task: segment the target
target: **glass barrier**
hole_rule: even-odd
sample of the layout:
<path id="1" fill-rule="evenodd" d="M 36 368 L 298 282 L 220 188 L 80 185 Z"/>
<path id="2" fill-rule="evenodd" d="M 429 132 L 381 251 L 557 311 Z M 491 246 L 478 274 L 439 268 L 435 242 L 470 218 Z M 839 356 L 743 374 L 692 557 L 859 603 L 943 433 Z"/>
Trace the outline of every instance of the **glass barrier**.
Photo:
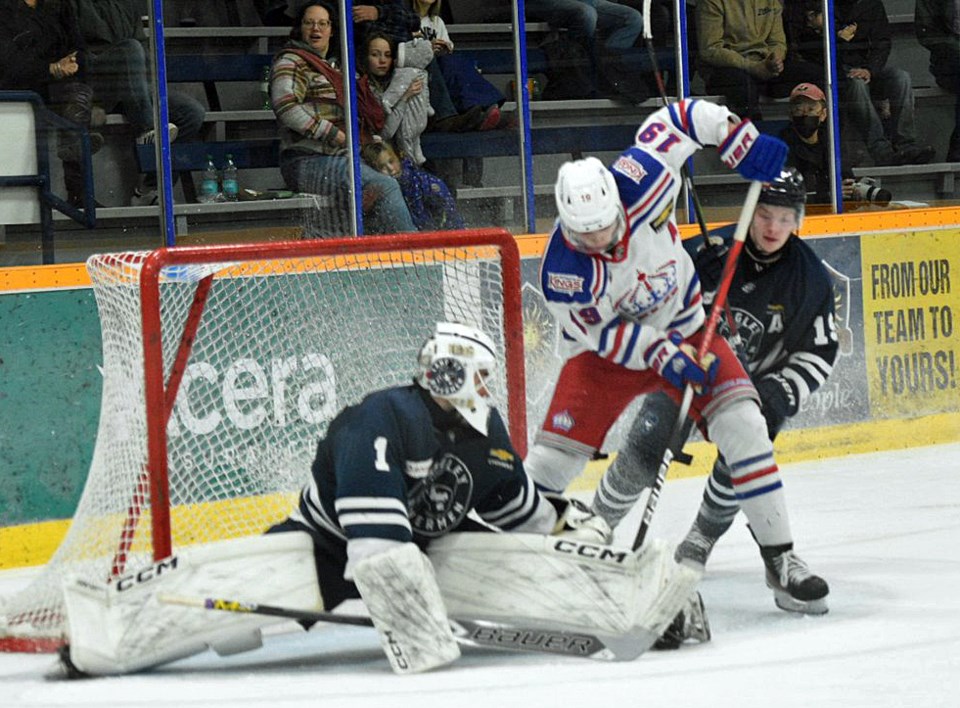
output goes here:
<path id="1" fill-rule="evenodd" d="M 731 56 L 723 21 L 726 1 L 651 0 L 651 48 L 643 41 L 642 0 L 604 4 L 591 37 L 582 2 L 537 0 L 425 3 L 414 0 L 323 1 L 292 17 L 286 1 L 111 3 L 116 17 L 98 22 L 103 3 L 77 0 L 78 17 L 48 17 L 47 22 L 69 22 L 80 52 L 64 47 L 48 57 L 50 82 L 34 87 L 50 109 L 85 126 L 88 137 L 78 142 L 53 117 L 37 146 L 36 163 L 0 170 L 0 195 L 22 188 L 6 177 L 41 170 L 45 150 L 54 207 L 49 224 L 36 202 L 25 213 L 9 217 L 3 196 L 0 266 L 79 261 L 92 252 L 180 244 L 205 244 L 343 235 L 359 226 L 362 233 L 503 226 L 516 233 L 548 231 L 554 219 L 553 182 L 561 162 L 588 154 L 609 161 L 631 143 L 642 119 L 663 105 L 653 65 L 658 67 L 667 97 L 705 97 L 754 118 L 762 131 L 784 137 L 807 180 L 811 213 L 954 204 L 960 144 L 956 131 L 956 78 L 944 57 L 930 74 L 932 37 L 948 24 L 943 10 L 923 1 L 914 27 L 914 0 L 875 0 L 888 19 L 875 27 L 850 13 L 868 3 L 792 2 L 771 16 L 768 41 L 777 47 L 772 58 Z M 709 222 L 736 219 L 746 186 L 710 149 L 699 152 L 689 166 L 701 214 Z M 159 30 L 163 40 L 165 126 L 158 130 L 151 84 L 156 72 L 152 40 Z M 168 161 L 172 199 L 167 220 L 162 217 L 162 168 Z M 886 63 L 862 67 L 871 47 L 890 48 Z M 682 199 L 679 220 L 696 221 L 692 199 Z M 354 157 L 348 138 L 354 121 L 363 154 Z M 3 146 L 28 139 L 4 127 Z M 5 127 L 10 123 L 9 92 L 0 104 Z M 351 166 L 358 172 L 362 198 L 354 197 Z M 2 89 L 30 89 L 4 75 Z M 149 22 L 153 5 L 162 8 L 162 25 Z M 758 11 L 780 0 L 749 0 Z M 342 84 L 353 66 L 364 79 Z M 340 21 L 341 6 L 352 16 L 349 28 Z M 827 72 L 824 56 L 835 56 L 835 71 Z M 351 34 L 349 62 L 341 49 Z"/>

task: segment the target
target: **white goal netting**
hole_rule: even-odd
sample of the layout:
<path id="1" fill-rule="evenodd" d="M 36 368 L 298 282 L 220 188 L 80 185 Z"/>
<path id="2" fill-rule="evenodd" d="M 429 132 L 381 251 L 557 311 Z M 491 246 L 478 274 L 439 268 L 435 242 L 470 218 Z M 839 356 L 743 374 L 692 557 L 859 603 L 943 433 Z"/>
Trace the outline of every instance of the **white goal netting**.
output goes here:
<path id="1" fill-rule="evenodd" d="M 416 353 L 438 320 L 462 321 L 487 331 L 509 362 L 494 379 L 492 390 L 513 431 L 523 430 L 523 363 L 517 248 L 506 232 L 443 233 L 381 238 L 169 250 L 94 256 L 87 263 L 102 323 L 103 379 L 101 415 L 90 473 L 68 535 L 39 578 L 24 591 L 0 602 L 0 637 L 59 638 L 62 632 L 61 579 L 69 572 L 100 582 L 150 563 L 164 549 L 259 533 L 288 516 L 309 474 L 317 439 L 337 411 L 373 390 L 409 382 L 415 373 Z M 148 432 L 162 443 L 160 458 L 166 458 L 167 484 L 155 455 L 151 458 Z M 157 302 L 152 299 L 142 274 L 158 273 Z M 148 392 L 162 370 L 163 390 L 155 401 Z M 159 344 L 162 360 L 151 364 L 150 343 Z"/>

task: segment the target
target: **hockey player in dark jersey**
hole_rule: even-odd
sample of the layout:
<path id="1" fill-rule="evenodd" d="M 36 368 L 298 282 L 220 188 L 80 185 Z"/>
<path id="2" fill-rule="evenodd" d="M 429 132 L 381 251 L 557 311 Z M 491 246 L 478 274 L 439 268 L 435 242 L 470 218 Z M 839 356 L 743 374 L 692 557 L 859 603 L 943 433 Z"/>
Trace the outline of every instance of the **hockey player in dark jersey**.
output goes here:
<path id="1" fill-rule="evenodd" d="M 440 322 L 419 353 L 419 371 L 413 384 L 377 391 L 335 416 L 318 445 L 310 477 L 291 516 L 261 536 L 233 538 L 183 549 L 176 556 L 130 574 L 126 581 L 98 585 L 79 578 L 65 586 L 71 641 L 67 658 L 71 671 L 94 675 L 128 673 L 186 657 L 211 647 L 223 654 L 258 647 L 261 629 L 279 618 L 238 612 L 223 616 L 203 610 L 212 594 L 292 608 L 332 610 L 349 598 L 363 599 L 393 670 L 399 673 L 419 672 L 448 664 L 457 658 L 465 621 L 482 620 L 486 646 L 525 649 L 554 638 L 576 639 L 565 652 L 580 657 L 602 649 L 602 658 L 631 659 L 646 650 L 669 625 L 684 638 L 710 639 L 701 603 L 689 591 L 700 575 L 675 562 L 669 545 L 656 539 L 638 552 L 603 547 L 567 537 L 593 514 L 563 497 L 543 497 L 528 476 L 486 387 L 497 366 L 494 344 L 482 331 L 462 324 Z"/>
<path id="2" fill-rule="evenodd" d="M 727 317 L 721 318 L 720 332 L 731 340 L 758 391 L 771 442 L 788 418 L 796 414 L 807 397 L 821 385 L 831 373 L 838 349 L 831 279 L 814 251 L 796 235 L 804 213 L 806 193 L 802 176 L 791 168 L 764 187 L 729 292 Z M 601 480 L 592 509 L 612 526 L 616 526 L 656 476 L 679 407 L 666 395 L 649 395 L 634 422 L 619 455 Z M 678 557 L 689 557 L 705 563 L 715 543 L 731 525 L 740 507 L 730 476 L 730 470 L 722 456 L 717 459 L 707 483 L 697 519 L 677 551 Z M 761 548 L 768 582 L 781 609 L 819 615 L 826 612 L 827 583 L 805 581 L 790 593 L 791 579 L 785 576 L 774 552 Z M 693 257 L 707 303 L 717 288 L 734 228 L 727 227 L 712 234 L 708 245 L 699 238 L 684 242 Z"/>
<path id="3" fill-rule="evenodd" d="M 466 516 L 472 510 L 488 525 L 505 530 L 551 533 L 558 521 L 557 509 L 542 497 L 526 474 L 497 409 L 490 404 L 486 382 L 497 364 L 493 342 L 480 330 L 458 323 L 439 323 L 419 355 L 420 373 L 413 384 L 377 391 L 339 413 L 330 424 L 325 437 L 319 441 L 310 479 L 301 494 L 298 507 L 287 520 L 270 531 L 306 531 L 313 537 L 320 588 L 325 608 L 334 608 L 345 599 L 363 597 L 373 613 L 378 602 L 381 560 L 394 556 L 389 604 L 422 604 L 416 596 L 439 596 L 425 557 L 416 549 L 449 532 L 479 527 Z M 457 650 L 443 616 L 436 616 L 438 666 Z"/>

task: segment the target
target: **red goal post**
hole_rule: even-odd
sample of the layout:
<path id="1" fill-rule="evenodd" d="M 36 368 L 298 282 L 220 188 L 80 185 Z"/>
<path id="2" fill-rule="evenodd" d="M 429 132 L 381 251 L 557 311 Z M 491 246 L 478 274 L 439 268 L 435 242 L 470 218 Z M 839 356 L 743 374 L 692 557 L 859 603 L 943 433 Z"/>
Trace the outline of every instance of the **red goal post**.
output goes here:
<path id="1" fill-rule="evenodd" d="M 437 320 L 461 321 L 481 328 L 494 339 L 503 365 L 490 384 L 518 451 L 525 454 L 527 434 L 519 251 L 513 237 L 503 229 L 339 239 L 173 248 L 92 256 L 87 263 L 102 323 L 104 376 L 100 422 L 91 468 L 70 530 L 52 560 L 25 590 L 0 600 L 0 650 L 46 651 L 61 643 L 64 622 L 60 581 L 69 574 L 101 582 L 169 556 L 181 546 L 259 533 L 286 517 L 308 477 L 317 439 L 335 413 L 373 390 L 409 382 L 416 370 L 416 354 Z"/>

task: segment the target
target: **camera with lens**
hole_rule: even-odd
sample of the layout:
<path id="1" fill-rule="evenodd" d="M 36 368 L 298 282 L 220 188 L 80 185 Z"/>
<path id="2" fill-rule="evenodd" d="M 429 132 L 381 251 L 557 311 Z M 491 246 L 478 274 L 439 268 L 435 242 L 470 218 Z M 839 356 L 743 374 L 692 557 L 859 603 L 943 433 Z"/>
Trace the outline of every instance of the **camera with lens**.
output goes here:
<path id="1" fill-rule="evenodd" d="M 886 206 L 890 203 L 892 196 L 890 191 L 881 187 L 880 179 L 869 177 L 862 177 L 853 182 L 852 188 L 852 201 L 865 202 L 876 204 L 880 206 Z"/>

